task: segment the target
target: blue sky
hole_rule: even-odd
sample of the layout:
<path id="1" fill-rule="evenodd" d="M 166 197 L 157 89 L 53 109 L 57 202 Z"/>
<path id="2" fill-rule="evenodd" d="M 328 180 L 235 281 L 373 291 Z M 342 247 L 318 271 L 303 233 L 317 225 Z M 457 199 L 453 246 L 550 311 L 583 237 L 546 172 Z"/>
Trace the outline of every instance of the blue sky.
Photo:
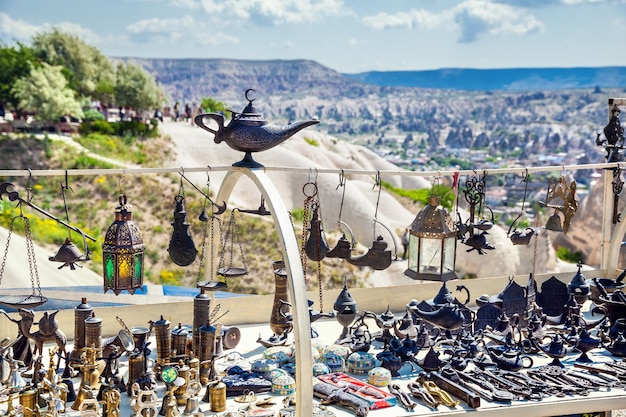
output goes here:
<path id="1" fill-rule="evenodd" d="M 375 70 L 420 70 L 456 67 L 469 68 L 570 67 L 626 66 L 626 0 L 366 0 L 11 0 L 0 0 L 0 39 L 5 42 L 19 41 L 28 43 L 34 33 L 56 27 L 77 35 L 109 56 L 122 56 L 164 58 L 226 58 L 256 60 L 281 59 L 310 59 L 340 72 L 351 73 Z"/>

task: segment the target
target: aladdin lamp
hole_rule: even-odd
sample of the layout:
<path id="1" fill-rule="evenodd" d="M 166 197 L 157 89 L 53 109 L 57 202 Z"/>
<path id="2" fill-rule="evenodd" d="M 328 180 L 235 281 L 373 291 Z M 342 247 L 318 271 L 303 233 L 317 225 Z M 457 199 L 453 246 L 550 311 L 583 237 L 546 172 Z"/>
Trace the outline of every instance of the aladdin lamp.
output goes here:
<path id="1" fill-rule="evenodd" d="M 143 281 L 143 267 L 144 245 L 140 230 L 132 221 L 132 215 L 131 206 L 127 204 L 126 196 L 122 193 L 119 198 L 119 205 L 115 211 L 115 220 L 107 229 L 102 247 L 103 261 L 104 293 L 111 289 L 117 296 L 121 291 L 126 290 L 133 294 L 137 288 L 141 288 Z"/>
<path id="2" fill-rule="evenodd" d="M 456 243 L 457 239 L 456 230 L 452 219 L 446 210 L 441 205 L 439 196 L 430 196 L 428 203 L 418 214 L 410 226 L 409 231 L 408 266 L 404 274 L 415 280 L 446 281 L 458 278 L 455 272 Z"/>

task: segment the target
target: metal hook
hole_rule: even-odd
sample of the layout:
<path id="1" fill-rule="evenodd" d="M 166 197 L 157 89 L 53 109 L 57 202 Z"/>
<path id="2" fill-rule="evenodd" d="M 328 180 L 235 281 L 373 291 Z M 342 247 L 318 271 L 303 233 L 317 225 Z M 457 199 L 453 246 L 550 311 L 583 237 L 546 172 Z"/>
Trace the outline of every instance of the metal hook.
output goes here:
<path id="1" fill-rule="evenodd" d="M 120 195 L 124 194 L 123 192 L 122 185 L 125 181 L 125 170 L 122 170 L 122 174 L 120 174 L 120 177 L 118 181 L 119 193 Z"/>
<path id="2" fill-rule="evenodd" d="M 31 189 L 32 183 L 32 170 L 29 168 L 27 168 L 29 174 L 27 182 L 27 188 L 26 186 L 27 192 L 27 197 L 26 201 L 29 202 L 31 202 L 33 196 L 32 195 L 32 187 Z"/>
<path id="3" fill-rule="evenodd" d="M 341 169 L 339 175 L 339 183 L 336 188 L 336 190 L 340 188 L 338 187 L 343 187 L 345 184 L 345 180 L 344 169 Z"/>
<path id="4" fill-rule="evenodd" d="M 372 186 L 372 190 L 376 188 L 377 186 L 380 187 L 382 183 L 381 176 L 380 177 L 380 172 L 381 171 L 377 170 L 375 178 L 375 183 L 373 187 Z"/>
<path id="5" fill-rule="evenodd" d="M 180 179 L 179 194 L 177 195 L 185 197 L 184 196 L 184 187 L 183 183 L 184 171 L 184 167 L 181 167 L 181 172 L 179 173 L 181 177 Z"/>
<path id="6" fill-rule="evenodd" d="M 216 215 L 222 214 L 226 211 L 227 207 L 226 203 L 223 200 L 223 205 L 221 206 L 217 204 L 212 200 L 208 194 L 208 189 L 210 182 L 210 178 L 207 171 L 207 193 L 205 193 L 201 190 L 182 173 L 180 173 L 182 179 L 186 180 L 189 184 L 205 197 L 205 199 L 209 201 L 214 211 L 213 214 Z M 214 210 L 217 209 L 217 211 Z"/>

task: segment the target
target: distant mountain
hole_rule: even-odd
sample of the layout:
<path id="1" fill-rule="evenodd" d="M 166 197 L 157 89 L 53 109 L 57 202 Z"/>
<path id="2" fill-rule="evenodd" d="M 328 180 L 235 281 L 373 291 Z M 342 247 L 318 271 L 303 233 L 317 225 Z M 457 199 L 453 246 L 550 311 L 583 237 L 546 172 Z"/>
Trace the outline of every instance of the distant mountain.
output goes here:
<path id="1" fill-rule="evenodd" d="M 390 87 L 410 87 L 417 88 L 494 91 L 552 90 L 565 89 L 626 87 L 626 67 L 600 67 L 596 68 L 526 68 L 504 69 L 473 69 L 453 68 L 423 71 L 375 71 L 344 75 L 350 78 L 369 84 Z"/>
<path id="2" fill-rule="evenodd" d="M 155 76 L 173 100 L 183 102 L 197 102 L 203 97 L 212 97 L 228 102 L 242 100 L 244 91 L 250 88 L 256 89 L 256 97 L 265 97 L 273 95 L 289 96 L 306 94 L 326 99 L 339 96 L 350 98 L 356 98 L 381 91 L 380 86 L 366 84 L 351 78 L 311 60 L 267 60 L 263 61 L 251 60 L 215 59 L 158 59 L 136 58 L 113 58 L 119 60 L 130 61 L 140 65 Z"/>

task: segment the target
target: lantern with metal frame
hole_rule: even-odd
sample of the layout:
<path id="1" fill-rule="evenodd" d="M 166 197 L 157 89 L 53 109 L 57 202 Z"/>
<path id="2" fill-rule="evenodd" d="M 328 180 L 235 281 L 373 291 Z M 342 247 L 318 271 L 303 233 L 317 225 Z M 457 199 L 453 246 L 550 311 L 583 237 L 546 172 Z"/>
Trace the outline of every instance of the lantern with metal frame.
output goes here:
<path id="1" fill-rule="evenodd" d="M 117 295 L 125 289 L 132 294 L 143 285 L 143 268 L 144 246 L 140 230 L 132 220 L 132 213 L 131 206 L 127 204 L 127 197 L 123 194 L 119 195 L 119 205 L 116 209 L 114 222 L 107 229 L 102 247 L 103 261 L 104 293 L 111 289 Z"/>
<path id="2" fill-rule="evenodd" d="M 430 195 L 428 203 L 418 214 L 410 226 L 409 231 L 408 267 L 403 273 L 412 279 L 419 280 L 441 281 L 445 282 L 457 278 L 455 271 L 456 245 L 457 239 L 456 229 L 453 221 L 446 209 L 441 206 L 441 197 Z"/>

